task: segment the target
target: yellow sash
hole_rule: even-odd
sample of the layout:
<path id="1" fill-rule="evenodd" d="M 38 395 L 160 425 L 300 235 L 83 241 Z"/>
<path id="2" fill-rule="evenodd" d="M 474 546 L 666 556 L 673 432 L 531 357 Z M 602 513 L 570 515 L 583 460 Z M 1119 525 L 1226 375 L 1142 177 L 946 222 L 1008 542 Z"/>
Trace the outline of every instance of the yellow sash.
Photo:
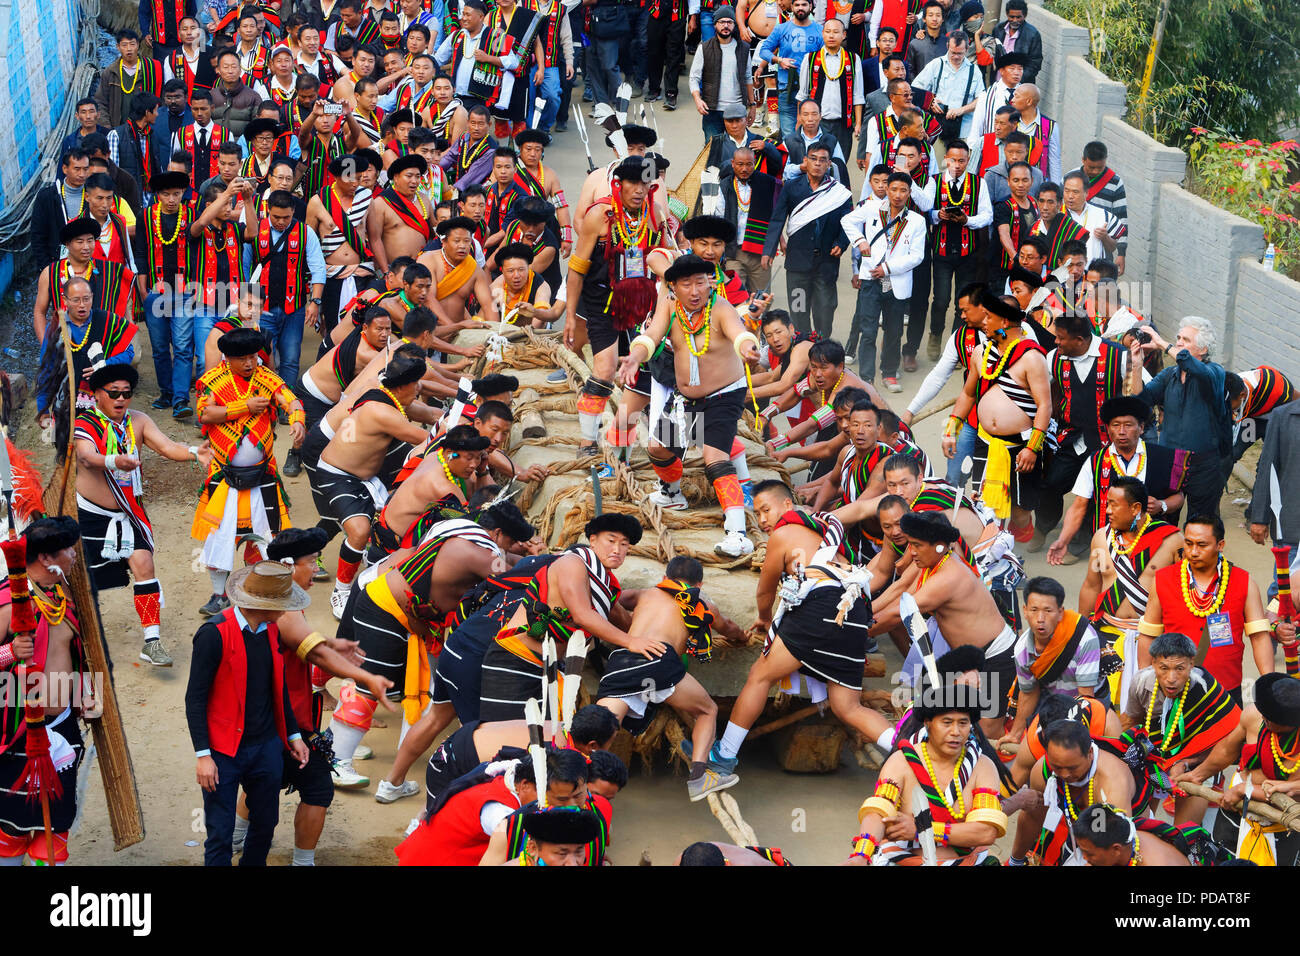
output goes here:
<path id="1" fill-rule="evenodd" d="M 977 428 L 978 437 L 988 445 L 987 461 L 980 490 L 981 500 L 992 510 L 999 519 L 1009 517 L 1011 508 L 1010 485 L 1012 464 L 1009 452 L 1010 443 L 987 432 L 982 425 Z"/>
<path id="2" fill-rule="evenodd" d="M 450 271 L 437 283 L 435 294 L 438 299 L 442 299 L 456 292 L 466 284 L 472 277 L 477 267 L 477 263 L 472 255 L 467 255 L 461 262 Z"/>
<path id="3" fill-rule="evenodd" d="M 379 608 L 393 617 L 407 629 L 407 655 L 403 685 L 402 705 L 404 721 L 409 725 L 415 725 L 429 702 L 429 686 L 432 673 L 424 641 L 413 634 L 404 610 L 399 606 L 385 580 L 385 576 L 380 575 L 366 586 L 366 593 Z"/>

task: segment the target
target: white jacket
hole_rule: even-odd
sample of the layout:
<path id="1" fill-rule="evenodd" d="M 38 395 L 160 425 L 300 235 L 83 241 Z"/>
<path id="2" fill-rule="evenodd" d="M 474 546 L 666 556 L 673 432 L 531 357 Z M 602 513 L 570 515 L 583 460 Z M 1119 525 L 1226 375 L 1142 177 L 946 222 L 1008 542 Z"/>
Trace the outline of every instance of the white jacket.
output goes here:
<path id="1" fill-rule="evenodd" d="M 849 239 L 850 245 L 855 247 L 864 240 L 870 243 L 870 250 L 862 254 L 858 277 L 863 281 L 871 281 L 870 270 L 884 262 L 894 298 L 901 300 L 909 299 L 912 292 L 912 272 L 924 259 L 926 236 L 926 228 L 922 216 L 910 210 L 904 210 L 905 224 L 896 244 L 890 250 L 889 237 L 881 230 L 889 211 L 888 201 L 879 201 L 872 199 L 857 206 L 842 218 L 841 225 Z"/>

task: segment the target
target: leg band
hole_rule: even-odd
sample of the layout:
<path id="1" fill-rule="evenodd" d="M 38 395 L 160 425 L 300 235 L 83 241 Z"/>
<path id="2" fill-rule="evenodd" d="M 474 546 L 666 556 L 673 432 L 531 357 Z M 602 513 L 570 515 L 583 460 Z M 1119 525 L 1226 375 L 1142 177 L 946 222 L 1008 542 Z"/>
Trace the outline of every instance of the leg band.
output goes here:
<path id="1" fill-rule="evenodd" d="M 161 595 L 160 581 L 156 578 L 144 581 L 137 581 L 134 585 L 134 602 L 137 615 L 143 628 L 157 627 L 160 623 Z"/>
<path id="2" fill-rule="evenodd" d="M 351 584 L 357 572 L 363 557 L 363 553 L 351 547 L 345 539 L 340 548 L 336 584 L 346 591 L 346 586 Z"/>

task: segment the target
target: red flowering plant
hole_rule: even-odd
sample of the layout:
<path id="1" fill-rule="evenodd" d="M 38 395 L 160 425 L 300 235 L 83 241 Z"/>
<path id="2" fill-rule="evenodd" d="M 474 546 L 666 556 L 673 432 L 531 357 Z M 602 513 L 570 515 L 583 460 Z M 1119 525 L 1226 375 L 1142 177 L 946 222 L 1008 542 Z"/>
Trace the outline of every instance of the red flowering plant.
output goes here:
<path id="1" fill-rule="evenodd" d="M 1187 148 L 1193 176 L 1189 178 L 1189 188 L 1221 208 L 1263 226 L 1268 242 L 1274 243 L 1278 269 L 1300 280 L 1300 141 L 1280 140 L 1267 145 L 1256 139 L 1241 141 L 1201 127 L 1193 127 Z"/>

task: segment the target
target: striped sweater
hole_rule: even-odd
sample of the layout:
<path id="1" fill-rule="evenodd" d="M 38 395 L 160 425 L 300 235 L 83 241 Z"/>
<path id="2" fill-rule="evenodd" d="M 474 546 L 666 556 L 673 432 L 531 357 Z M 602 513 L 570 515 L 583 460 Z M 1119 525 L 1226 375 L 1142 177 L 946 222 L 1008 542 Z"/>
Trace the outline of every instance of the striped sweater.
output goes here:
<path id="1" fill-rule="evenodd" d="M 1094 193 L 1095 186 L 1080 167 L 1066 173 L 1064 179 L 1076 175 L 1083 176 L 1088 195 L 1087 201 L 1119 220 L 1121 229 L 1116 236 L 1117 242 L 1116 256 L 1126 255 L 1127 243 L 1127 205 L 1126 190 L 1123 180 L 1110 166 L 1102 174 L 1103 178 L 1109 176 L 1108 181 Z"/>

